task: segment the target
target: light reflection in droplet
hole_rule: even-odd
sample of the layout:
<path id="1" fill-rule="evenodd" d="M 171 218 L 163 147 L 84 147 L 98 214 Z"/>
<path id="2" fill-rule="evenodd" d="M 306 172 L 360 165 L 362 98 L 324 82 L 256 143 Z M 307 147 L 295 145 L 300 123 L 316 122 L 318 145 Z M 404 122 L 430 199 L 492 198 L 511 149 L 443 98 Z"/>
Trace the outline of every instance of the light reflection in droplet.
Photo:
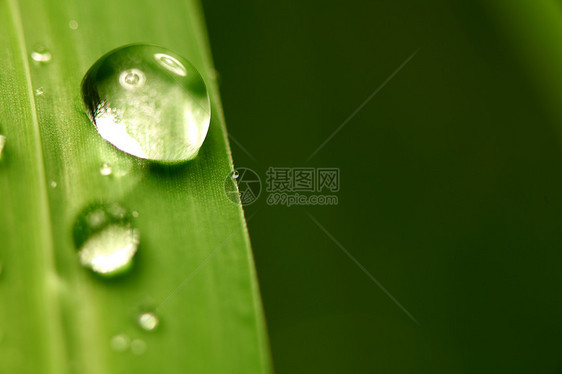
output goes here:
<path id="1" fill-rule="evenodd" d="M 90 238 L 81 249 L 79 253 L 80 261 L 82 265 L 89 267 L 97 273 L 106 274 L 112 273 L 124 267 L 129 264 L 138 247 L 138 230 L 128 227 L 115 225 L 105 229 L 98 234 Z"/>
<path id="2" fill-rule="evenodd" d="M 7 137 L 3 135 L 0 135 L 0 158 L 2 155 L 2 153 L 4 149 L 7 139 Z"/>
<path id="3" fill-rule="evenodd" d="M 138 318 L 138 322 L 141 328 L 147 331 L 151 331 L 155 329 L 158 325 L 159 321 L 158 317 L 154 314 L 149 312 L 145 312 L 145 313 L 140 314 Z"/>
<path id="4" fill-rule="evenodd" d="M 156 60 L 160 63 L 161 66 L 174 73 L 181 76 L 186 76 L 187 72 L 186 68 L 183 65 L 180 61 L 173 57 L 167 54 L 161 53 L 156 53 L 154 56 Z"/>
<path id="5" fill-rule="evenodd" d="M 143 86 L 146 80 L 146 77 L 144 73 L 138 69 L 130 69 L 124 71 L 120 74 L 119 81 L 122 87 L 129 89 L 134 89 Z"/>
<path id="6" fill-rule="evenodd" d="M 46 47 L 42 46 L 37 46 L 33 52 L 32 50 L 31 56 L 32 60 L 37 63 L 45 64 L 51 61 L 52 57 L 51 53 L 50 52 Z"/>
<path id="7" fill-rule="evenodd" d="M 108 163 L 104 163 L 100 169 L 100 174 L 103 176 L 108 176 L 112 174 L 112 168 L 110 164 Z"/>

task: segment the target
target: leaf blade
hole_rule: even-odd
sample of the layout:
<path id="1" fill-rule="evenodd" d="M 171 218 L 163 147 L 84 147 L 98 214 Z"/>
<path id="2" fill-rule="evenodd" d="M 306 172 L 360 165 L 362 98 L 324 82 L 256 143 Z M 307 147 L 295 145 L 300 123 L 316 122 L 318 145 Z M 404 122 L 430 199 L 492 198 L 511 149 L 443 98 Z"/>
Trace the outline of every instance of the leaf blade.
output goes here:
<path id="1" fill-rule="evenodd" d="M 37 42 L 49 47 L 53 57 L 49 65 L 30 65 L 30 83 L 33 89 L 42 87 L 45 93 L 37 98 L 36 108 L 39 132 L 32 136 L 42 147 L 35 156 L 42 155 L 44 167 L 33 176 L 40 187 L 23 193 L 49 195 L 42 207 L 50 212 L 52 247 L 56 249 L 50 254 L 37 242 L 32 247 L 52 262 L 52 276 L 38 275 L 36 281 L 38 297 L 53 294 L 48 299 L 51 310 L 43 324 L 49 328 L 41 335 L 55 340 L 47 345 L 57 352 L 46 354 L 30 372 L 44 371 L 44 365 L 52 356 L 51 372 L 109 373 L 122 371 L 155 372 L 165 367 L 171 372 L 183 372 L 187 369 L 199 372 L 236 372 L 261 373 L 270 371 L 263 318 L 247 233 L 241 208 L 227 201 L 221 188 L 232 165 L 216 84 L 209 78 L 212 66 L 202 27 L 201 15 L 195 2 L 177 2 L 177 8 L 164 8 L 154 1 L 138 4 L 133 1 L 110 2 L 34 1 L 23 0 L 16 4 L 26 16 L 22 24 L 21 58 L 27 60 L 25 49 L 32 49 Z M 86 69 L 102 54 L 117 46 L 139 41 L 157 44 L 173 49 L 190 59 L 210 84 L 213 107 L 213 119 L 207 139 L 196 161 L 172 170 L 142 163 L 119 152 L 100 138 L 81 110 L 79 83 Z M 77 214 L 85 205 L 99 199 L 119 202 L 140 212 L 138 226 L 141 232 L 141 246 L 133 272 L 125 278 L 112 281 L 102 281 L 78 266 L 69 232 Z M 157 306 L 218 248 L 218 252 L 159 311 L 163 324 L 153 335 L 147 335 L 133 323 L 137 312 L 145 304 Z M 109 342 L 112 336 L 121 332 L 146 341 L 149 350 L 141 356 L 112 352 Z M 130 170 L 125 177 L 112 179 L 101 177 L 98 172 L 99 165 L 108 159 Z M 5 179 L 4 191 L 9 188 L 18 175 Z M 45 218 L 37 218 L 35 225 L 45 230 Z M 67 26 L 71 19 L 79 23 L 76 31 Z M 46 187 L 50 180 L 57 181 L 57 188 Z M 33 100 L 29 86 L 26 94 Z M 37 264 L 44 271 L 50 267 Z M 46 235 L 40 242 L 49 241 Z M 33 328 L 29 336 L 37 334 Z"/>

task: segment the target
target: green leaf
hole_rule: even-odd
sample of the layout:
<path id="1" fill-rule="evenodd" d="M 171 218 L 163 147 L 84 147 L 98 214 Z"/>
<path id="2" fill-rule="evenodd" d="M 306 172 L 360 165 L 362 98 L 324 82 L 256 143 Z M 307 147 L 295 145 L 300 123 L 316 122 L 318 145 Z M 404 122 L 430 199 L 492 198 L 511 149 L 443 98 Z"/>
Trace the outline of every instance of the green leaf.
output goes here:
<path id="1" fill-rule="evenodd" d="M 268 373 L 271 369 L 264 322 L 251 250 L 241 206 L 231 203 L 224 193 L 225 178 L 233 168 L 201 10 L 197 1 L 121 0 L 74 1 L 70 0 L 0 0 L 0 134 L 7 136 L 0 166 L 0 261 L 2 268 L 0 279 L 0 372 L 13 373 Z M 100 137 L 85 114 L 80 95 L 80 83 L 86 70 L 102 55 L 115 47 L 135 42 L 150 43 L 166 47 L 189 59 L 204 77 L 211 95 L 212 117 L 209 132 L 197 159 L 176 167 L 157 166 L 123 154 Z M 106 280 L 80 266 L 71 234 L 77 215 L 90 204 L 100 201 L 116 202 L 139 213 L 136 224 L 140 232 L 140 246 L 130 273 Z M 118 352 L 111 348 L 111 338 L 123 333 L 141 347 L 144 341 L 147 350 Z M 161 322 L 154 331 L 143 331 L 135 321 L 144 310 L 154 310 Z M 39 44 L 47 47 L 53 57 L 49 63 L 37 64 L 28 56 Z M 100 166 L 109 161 L 117 172 L 109 176 L 100 175 Z"/>

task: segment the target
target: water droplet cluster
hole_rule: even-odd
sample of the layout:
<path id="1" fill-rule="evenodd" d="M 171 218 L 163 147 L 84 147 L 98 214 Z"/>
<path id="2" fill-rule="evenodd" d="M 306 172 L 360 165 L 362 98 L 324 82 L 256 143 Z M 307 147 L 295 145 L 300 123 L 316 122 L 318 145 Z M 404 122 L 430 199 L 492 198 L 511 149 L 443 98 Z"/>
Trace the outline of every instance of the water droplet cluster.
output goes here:
<path id="1" fill-rule="evenodd" d="M 208 131 L 211 115 L 210 99 L 204 80 L 195 67 L 184 58 L 166 49 L 154 46 L 137 44 L 121 47 L 101 57 L 86 73 L 81 86 L 86 111 L 99 134 L 118 149 L 136 157 L 162 163 L 176 163 L 191 160 L 197 156 Z M 111 276 L 125 272 L 130 268 L 139 245 L 140 236 L 133 219 L 139 216 L 138 211 L 130 211 L 116 203 L 97 203 L 89 206 L 79 213 L 73 228 L 73 237 L 81 265 L 100 275 Z M 113 336 L 110 343 L 111 349 L 117 352 L 129 351 L 136 355 L 141 355 L 148 349 L 144 339 L 132 339 L 124 333 Z M 161 322 L 155 313 L 146 311 L 139 314 L 136 320 L 139 327 L 147 332 L 156 330 Z M 40 44 L 29 55 L 36 67 L 49 64 L 53 57 L 51 51 Z M 99 169 L 101 176 L 125 176 L 127 171 L 122 171 L 117 163 L 113 166 L 108 162 L 104 162 Z M 77 20 L 69 20 L 68 27 L 72 30 L 77 30 L 79 26 Z M 0 134 L 0 157 L 6 143 L 6 137 Z M 36 87 L 33 92 L 39 97 L 45 94 L 44 87 Z M 59 185 L 54 179 L 47 183 L 53 190 Z M 238 171 L 232 171 L 232 178 L 238 178 Z M 3 266 L 0 262 L 0 275 Z"/>

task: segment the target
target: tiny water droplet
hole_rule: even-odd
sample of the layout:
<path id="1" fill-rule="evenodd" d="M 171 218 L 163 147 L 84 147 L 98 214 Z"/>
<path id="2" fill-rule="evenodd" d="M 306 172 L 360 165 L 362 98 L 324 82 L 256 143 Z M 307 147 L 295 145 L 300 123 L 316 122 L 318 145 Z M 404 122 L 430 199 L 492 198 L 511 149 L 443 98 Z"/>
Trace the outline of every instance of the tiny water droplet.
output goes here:
<path id="1" fill-rule="evenodd" d="M 43 87 L 40 87 L 36 89 L 35 92 L 36 95 L 39 96 L 44 94 L 44 90 Z"/>
<path id="2" fill-rule="evenodd" d="M 138 318 L 138 322 L 141 328 L 147 331 L 151 331 L 155 329 L 158 325 L 159 321 L 158 317 L 154 314 L 149 312 L 145 312 L 145 313 L 140 314 Z"/>
<path id="3" fill-rule="evenodd" d="M 82 211 L 78 217 L 74 226 L 74 239 L 78 252 L 79 259 L 81 264 L 99 274 L 109 276 L 125 272 L 131 267 L 133 258 L 138 248 L 140 233 L 132 224 L 132 214 L 120 205 L 116 203 L 109 204 L 94 204 Z"/>
<path id="4" fill-rule="evenodd" d="M 112 174 L 112 169 L 110 164 L 108 163 L 104 163 L 100 169 L 100 174 L 104 176 L 108 176 Z"/>
<path id="5" fill-rule="evenodd" d="M 132 214 L 132 216 L 136 218 L 139 217 L 139 212 L 135 210 L 133 210 L 131 214 Z"/>
<path id="6" fill-rule="evenodd" d="M 130 339 L 127 335 L 123 334 L 118 334 L 112 338 L 110 344 L 112 349 L 117 352 L 123 352 L 130 348 L 130 343 L 131 343 Z"/>
<path id="7" fill-rule="evenodd" d="M 236 170 L 235 169 L 232 173 L 232 178 L 237 179 L 239 176 L 239 172 Z"/>
<path id="8" fill-rule="evenodd" d="M 51 53 L 50 52 L 46 47 L 42 46 L 37 46 L 33 52 L 32 50 L 31 57 L 36 63 L 45 64 L 51 61 L 52 57 Z"/>
<path id="9" fill-rule="evenodd" d="M 131 342 L 130 349 L 131 347 L 131 352 L 136 355 L 141 355 L 145 353 L 147 348 L 146 342 L 144 340 L 140 339 L 135 339 Z"/>
<path id="10" fill-rule="evenodd" d="M 0 158 L 2 155 L 2 153 L 4 149 L 7 139 L 7 137 L 3 135 L 0 135 Z"/>
<path id="11" fill-rule="evenodd" d="M 196 157 L 206 136 L 210 121 L 210 100 L 204 80 L 194 66 L 183 58 L 172 52 L 160 47 L 137 44 L 118 48 L 101 57 L 87 72 L 82 82 L 82 93 L 87 112 L 98 132 L 104 139 L 123 151 L 137 157 L 165 163 L 176 163 L 190 160 Z"/>
<path id="12" fill-rule="evenodd" d="M 51 188 L 56 188 L 58 185 L 56 181 L 52 180 L 49 184 Z"/>
<path id="13" fill-rule="evenodd" d="M 78 22 L 75 20 L 70 20 L 68 24 L 70 29 L 75 30 L 77 30 L 79 25 L 78 26 Z"/>

